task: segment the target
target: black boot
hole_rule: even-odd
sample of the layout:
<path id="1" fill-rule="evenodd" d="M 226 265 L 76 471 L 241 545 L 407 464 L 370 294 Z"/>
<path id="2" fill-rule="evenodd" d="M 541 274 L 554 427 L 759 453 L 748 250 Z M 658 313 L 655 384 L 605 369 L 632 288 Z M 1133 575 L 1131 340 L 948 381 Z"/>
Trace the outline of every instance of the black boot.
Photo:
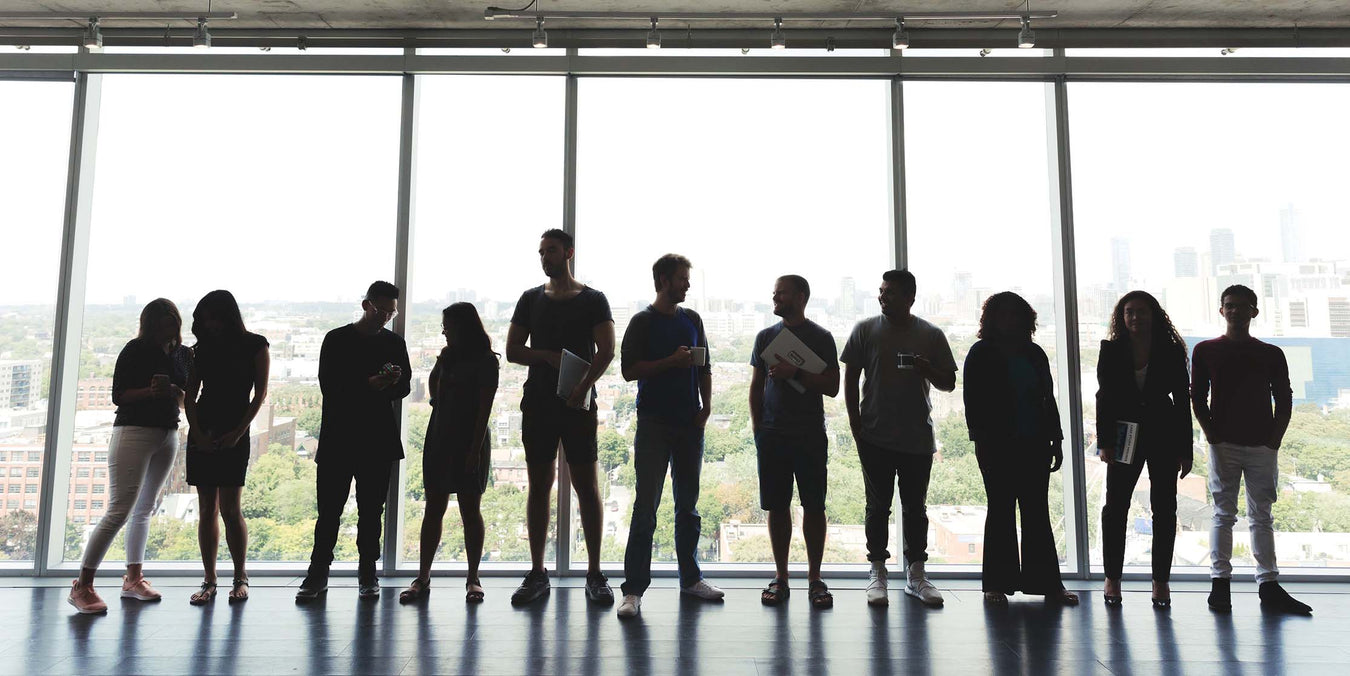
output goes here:
<path id="1" fill-rule="evenodd" d="M 1275 580 L 1259 584 L 1259 591 L 1260 604 L 1263 608 L 1284 613 L 1310 615 L 1312 611 L 1311 607 L 1293 598 Z"/>
<path id="2" fill-rule="evenodd" d="M 1231 580 L 1228 578 L 1212 578 L 1212 585 L 1211 592 L 1208 598 L 1208 606 L 1213 610 L 1219 612 L 1231 612 L 1232 607 L 1231 602 Z"/>

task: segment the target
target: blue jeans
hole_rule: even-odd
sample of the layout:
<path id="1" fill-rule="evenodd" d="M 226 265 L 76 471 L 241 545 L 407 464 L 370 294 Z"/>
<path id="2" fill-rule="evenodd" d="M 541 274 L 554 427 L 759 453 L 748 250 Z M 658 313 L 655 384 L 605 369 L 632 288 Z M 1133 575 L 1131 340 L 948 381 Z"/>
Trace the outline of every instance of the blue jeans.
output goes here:
<path id="1" fill-rule="evenodd" d="M 621 586 L 623 593 L 641 596 L 650 585 L 652 546 L 666 473 L 669 466 L 673 489 L 675 518 L 674 541 L 681 584 L 687 588 L 703 578 L 695 557 L 701 529 L 701 518 L 697 511 L 703 450 L 703 430 L 693 424 L 672 424 L 650 416 L 639 415 L 635 437 L 635 455 L 636 493 L 624 563 L 625 582 Z"/>

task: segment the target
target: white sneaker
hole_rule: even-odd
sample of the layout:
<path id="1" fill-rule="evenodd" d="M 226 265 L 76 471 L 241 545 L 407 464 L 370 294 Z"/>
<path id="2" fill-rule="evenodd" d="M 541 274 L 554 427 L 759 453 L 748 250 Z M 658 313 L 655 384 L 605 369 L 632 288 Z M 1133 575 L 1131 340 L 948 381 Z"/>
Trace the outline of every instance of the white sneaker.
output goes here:
<path id="1" fill-rule="evenodd" d="M 910 564 L 907 573 L 907 584 L 905 590 L 906 594 L 919 600 L 926 606 L 935 607 L 941 607 L 944 603 L 944 598 L 937 589 L 926 577 L 923 561 Z"/>
<path id="2" fill-rule="evenodd" d="M 641 597 L 639 596 L 630 594 L 624 596 L 622 601 L 618 607 L 617 613 L 620 618 L 630 618 L 635 617 L 640 613 Z"/>
<path id="3" fill-rule="evenodd" d="M 873 563 L 869 578 L 869 583 L 866 590 L 867 604 L 873 606 L 888 606 L 887 572 L 884 562 Z"/>
<path id="4" fill-rule="evenodd" d="M 709 584 L 704 580 L 700 580 L 692 586 L 686 587 L 681 587 L 681 593 L 697 597 L 704 600 L 713 601 L 722 600 L 725 595 L 723 590 Z"/>

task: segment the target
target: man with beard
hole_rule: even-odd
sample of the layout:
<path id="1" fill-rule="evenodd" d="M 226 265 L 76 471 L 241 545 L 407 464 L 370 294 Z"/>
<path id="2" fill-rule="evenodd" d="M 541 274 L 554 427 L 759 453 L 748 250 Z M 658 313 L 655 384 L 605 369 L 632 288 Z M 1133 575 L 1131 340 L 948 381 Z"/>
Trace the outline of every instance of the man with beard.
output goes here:
<path id="1" fill-rule="evenodd" d="M 862 465 L 866 495 L 865 528 L 869 561 L 873 564 L 867 592 L 868 605 L 887 606 L 887 544 L 891 523 L 891 499 L 897 485 L 901 502 L 903 539 L 907 578 L 905 593 L 932 607 L 942 606 L 944 598 L 925 576 L 927 535 L 926 496 L 936 447 L 929 397 L 930 386 L 948 392 L 955 390 L 957 365 L 942 330 L 910 313 L 916 294 L 916 279 L 907 269 L 884 272 L 878 298 L 882 314 L 857 322 L 840 358 L 845 364 L 845 396 L 850 424 Z M 859 403 L 859 380 L 865 371 L 866 377 Z"/>
<path id="2" fill-rule="evenodd" d="M 808 558 L 808 597 L 813 608 L 831 608 L 834 600 L 820 574 L 826 533 L 827 442 L 822 396 L 834 397 L 838 394 L 840 377 L 834 339 L 829 331 L 806 318 L 804 312 L 811 291 L 806 279 L 797 275 L 786 275 L 776 280 L 772 295 L 773 311 L 782 321 L 758 333 L 749 359 L 754 369 L 749 390 L 749 406 L 757 452 L 761 507 L 768 512 L 768 529 L 776 567 L 776 577 L 760 595 L 764 605 L 779 605 L 789 597 L 788 565 L 792 525 L 790 507 L 794 476 L 803 510 L 803 532 Z M 779 352 L 764 356 L 763 352 L 786 330 L 826 364 L 822 373 L 812 373 L 798 366 L 803 356 Z"/>
<path id="3" fill-rule="evenodd" d="M 674 501 L 675 523 L 674 539 L 682 593 L 709 601 L 722 600 L 724 592 L 704 581 L 695 556 L 702 523 L 697 508 L 703 448 L 703 431 L 711 411 L 711 374 L 707 342 L 701 318 L 694 311 L 679 307 L 690 286 L 690 260 L 677 254 L 665 254 L 652 267 L 656 298 L 653 303 L 633 317 L 623 339 L 621 354 L 622 375 L 626 381 L 638 381 L 637 424 L 634 446 L 636 482 L 635 497 L 624 564 L 623 600 L 617 612 L 622 619 L 638 615 L 642 596 L 651 582 L 652 544 L 666 471 L 670 468 Z"/>
<path id="4" fill-rule="evenodd" d="M 550 593 L 550 582 L 543 561 L 550 519 L 550 498 L 555 479 L 555 463 L 561 443 L 576 494 L 588 556 L 586 595 L 592 602 L 613 603 L 614 595 L 600 567 L 603 509 L 598 484 L 597 420 L 594 385 L 613 359 L 615 338 L 612 314 L 604 294 L 575 280 L 569 265 L 574 255 L 574 238 L 563 230 L 551 229 L 542 234 L 538 252 L 547 283 L 524 292 L 516 305 L 507 337 L 506 356 L 509 362 L 529 367 L 522 400 L 522 437 L 528 470 L 527 527 L 533 567 L 510 600 L 515 606 L 530 603 Z M 557 393 L 560 366 L 564 349 L 591 363 L 589 369 L 564 401 Z"/>

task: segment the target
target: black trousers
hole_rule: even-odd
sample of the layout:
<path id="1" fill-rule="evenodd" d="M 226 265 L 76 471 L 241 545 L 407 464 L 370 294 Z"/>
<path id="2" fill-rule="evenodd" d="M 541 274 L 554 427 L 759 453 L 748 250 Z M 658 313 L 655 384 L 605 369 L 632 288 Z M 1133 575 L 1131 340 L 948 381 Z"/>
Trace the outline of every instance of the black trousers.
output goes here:
<path id="1" fill-rule="evenodd" d="M 354 480 L 356 484 L 356 496 L 358 512 L 357 541 L 361 574 L 374 575 L 376 563 L 381 555 L 381 531 L 390 478 L 394 463 L 385 459 L 373 460 L 336 457 L 323 457 L 318 464 L 316 488 L 318 510 L 310 568 L 311 573 L 326 574 L 333 560 L 343 512 Z"/>
<path id="2" fill-rule="evenodd" d="M 926 499 L 934 456 L 928 453 L 916 454 L 902 453 L 859 441 L 858 448 L 865 485 L 865 531 L 869 561 L 876 562 L 889 560 L 888 542 L 891 526 L 893 491 L 892 486 L 897 486 L 901 501 L 902 525 L 905 564 L 926 561 L 928 519 L 926 515 Z"/>
<path id="3" fill-rule="evenodd" d="M 1057 550 L 1050 521 L 1048 498 L 1050 458 L 1049 445 L 1030 447 L 1024 444 L 1005 443 L 992 446 L 978 460 L 987 495 L 988 510 L 985 524 L 982 575 L 982 591 L 1009 594 L 1019 591 L 1034 595 L 1058 594 L 1063 588 Z M 1017 511 L 1021 509 L 1021 549 L 1019 562 Z"/>
<path id="4" fill-rule="evenodd" d="M 1166 584 L 1169 580 L 1177 529 L 1177 504 L 1178 462 L 1174 455 L 1159 453 L 1160 457 L 1136 458 L 1134 464 L 1110 463 L 1107 472 L 1106 495 L 1102 513 L 1102 540 L 1105 573 L 1106 577 L 1118 580 L 1122 576 L 1127 523 L 1133 492 L 1145 465 L 1147 465 L 1150 482 L 1150 499 L 1153 519 L 1152 540 L 1152 580 Z"/>

